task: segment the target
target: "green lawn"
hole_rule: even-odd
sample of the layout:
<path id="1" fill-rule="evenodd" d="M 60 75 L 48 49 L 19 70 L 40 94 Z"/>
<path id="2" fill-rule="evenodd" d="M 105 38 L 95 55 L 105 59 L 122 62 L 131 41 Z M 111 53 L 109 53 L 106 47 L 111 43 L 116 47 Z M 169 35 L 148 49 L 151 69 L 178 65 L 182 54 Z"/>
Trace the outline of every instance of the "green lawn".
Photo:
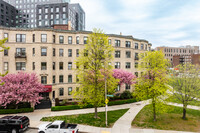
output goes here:
<path id="1" fill-rule="evenodd" d="M 71 123 L 82 124 L 93 126 L 100 127 L 106 127 L 105 122 L 105 112 L 99 112 L 98 115 L 99 118 L 97 119 L 94 118 L 94 113 L 85 114 L 73 115 L 61 116 L 49 117 L 45 117 L 40 120 L 42 121 L 52 121 L 50 122 L 57 120 L 63 120 L 67 123 Z M 129 109 L 120 109 L 122 110 L 108 111 L 108 125 L 109 127 L 113 126 L 113 125 L 120 117 L 126 113 Z"/>
<path id="2" fill-rule="evenodd" d="M 166 100 L 170 102 L 171 102 L 183 104 L 182 103 L 178 98 L 177 99 L 174 95 L 170 97 Z M 200 101 L 189 101 L 189 104 L 188 105 L 200 106 Z"/>
<path id="3" fill-rule="evenodd" d="M 187 109 L 187 116 L 186 114 L 187 120 L 183 120 L 182 117 L 182 109 L 181 107 L 169 106 L 171 108 L 166 113 L 160 114 L 157 115 L 157 120 L 155 123 L 153 120 L 153 115 L 151 111 L 152 109 L 152 105 L 147 105 L 142 109 L 133 121 L 132 124 L 133 127 L 138 127 L 149 128 L 165 130 L 170 130 L 185 131 L 200 132 L 200 111 L 198 110 Z"/>

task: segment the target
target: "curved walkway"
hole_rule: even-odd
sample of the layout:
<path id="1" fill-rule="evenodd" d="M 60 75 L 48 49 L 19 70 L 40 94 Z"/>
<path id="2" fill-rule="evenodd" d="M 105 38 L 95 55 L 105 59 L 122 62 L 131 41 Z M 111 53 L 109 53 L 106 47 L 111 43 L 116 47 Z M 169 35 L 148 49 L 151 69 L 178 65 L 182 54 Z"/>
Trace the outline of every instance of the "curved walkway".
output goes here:
<path id="1" fill-rule="evenodd" d="M 128 104 L 121 105 L 111 106 L 108 107 L 108 111 L 123 109 L 130 108 L 123 116 L 116 121 L 112 128 L 103 128 L 90 126 L 78 124 L 79 131 L 93 133 L 190 133 L 192 132 L 173 131 L 166 130 L 146 129 L 141 129 L 133 128 L 132 129 L 131 124 L 133 120 L 142 108 L 150 102 L 146 101 L 142 101 L 140 102 L 139 102 Z M 34 112 L 30 113 L 23 113 L 19 115 L 26 115 L 30 118 L 30 127 L 34 128 L 38 128 L 39 125 L 47 122 L 42 122 L 39 120 L 43 117 L 58 116 L 65 115 L 84 114 L 89 113 L 93 113 L 95 109 L 91 108 L 90 109 L 86 109 L 74 110 L 65 111 L 51 112 L 51 110 L 50 109 L 46 109 L 36 110 Z M 194 106 L 189 106 L 187 107 L 193 109 L 197 110 L 200 110 L 200 107 Z M 105 107 L 100 107 L 99 109 L 98 107 L 98 112 L 103 112 L 105 111 Z M 169 105 L 172 105 L 182 107 L 182 105 L 181 104 L 173 103 L 169 103 Z M 0 115 L 0 117 L 1 117 L 6 115 Z M 15 115 L 14 113 L 10 115 Z M 16 114 L 17 115 L 18 115 L 20 114 Z"/>

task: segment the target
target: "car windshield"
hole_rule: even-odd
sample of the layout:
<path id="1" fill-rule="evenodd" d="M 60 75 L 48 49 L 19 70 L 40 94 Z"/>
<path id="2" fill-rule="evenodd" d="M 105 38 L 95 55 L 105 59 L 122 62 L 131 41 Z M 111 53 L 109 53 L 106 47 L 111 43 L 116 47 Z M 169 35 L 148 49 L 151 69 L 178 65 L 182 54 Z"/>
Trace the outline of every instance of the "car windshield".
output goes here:
<path id="1" fill-rule="evenodd" d="M 45 127 L 49 127 L 52 123 L 50 123 Z"/>

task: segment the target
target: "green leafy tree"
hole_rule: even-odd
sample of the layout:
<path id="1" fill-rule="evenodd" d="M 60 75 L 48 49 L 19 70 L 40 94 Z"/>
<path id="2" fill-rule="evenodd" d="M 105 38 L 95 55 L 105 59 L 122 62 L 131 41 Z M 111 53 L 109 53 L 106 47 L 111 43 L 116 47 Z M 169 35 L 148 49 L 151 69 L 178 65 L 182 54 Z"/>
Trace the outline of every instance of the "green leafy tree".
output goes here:
<path id="1" fill-rule="evenodd" d="M 9 49 L 9 47 L 7 47 L 3 44 L 7 41 L 8 38 L 4 38 L 6 39 L 0 40 L 0 52 L 2 52 L 6 49 Z M 2 74 L 0 72 L 0 76 L 4 76 L 9 72 L 7 71 L 6 73 Z M 0 84 L 1 86 L 3 83 Z"/>
<path id="2" fill-rule="evenodd" d="M 97 118 L 98 117 L 97 112 L 97 108 L 105 103 L 105 80 L 106 78 L 107 86 L 107 92 L 110 94 L 114 93 L 114 91 L 117 86 L 118 80 L 113 77 L 112 74 L 112 66 L 108 64 L 111 62 L 113 58 L 112 54 L 114 50 L 112 46 L 108 44 L 108 37 L 104 34 L 102 30 L 100 30 L 94 29 L 92 35 L 91 33 L 88 37 L 87 43 L 85 46 L 84 50 L 80 53 L 80 57 L 78 57 L 76 63 L 77 67 L 76 71 L 79 83 L 79 88 L 74 92 L 73 93 L 73 98 L 81 100 L 80 105 L 84 106 L 89 104 L 94 106 L 95 110 L 95 118 Z"/>
<path id="3" fill-rule="evenodd" d="M 200 98 L 200 71 L 199 66 L 196 66 L 189 63 L 188 63 L 181 65 L 177 66 L 177 69 L 172 72 L 171 77 L 170 84 L 173 88 L 173 94 L 183 105 L 183 119 L 186 119 L 186 115 L 187 107 L 190 103 L 190 102 L 195 101 L 198 99 L 196 98 Z"/>
<path id="4" fill-rule="evenodd" d="M 166 84 L 168 80 L 167 75 L 167 71 L 168 61 L 164 58 L 164 54 L 160 51 L 155 51 L 153 52 L 148 52 L 141 54 L 140 53 L 140 58 L 139 69 L 143 69 L 143 75 L 139 77 L 137 83 L 135 87 L 135 91 L 134 95 L 141 100 L 150 99 L 151 102 L 153 107 L 153 116 L 155 122 L 156 120 L 156 113 L 164 109 L 163 107 L 164 100 L 164 96 L 167 95 L 167 92 L 166 92 L 168 88 Z"/>

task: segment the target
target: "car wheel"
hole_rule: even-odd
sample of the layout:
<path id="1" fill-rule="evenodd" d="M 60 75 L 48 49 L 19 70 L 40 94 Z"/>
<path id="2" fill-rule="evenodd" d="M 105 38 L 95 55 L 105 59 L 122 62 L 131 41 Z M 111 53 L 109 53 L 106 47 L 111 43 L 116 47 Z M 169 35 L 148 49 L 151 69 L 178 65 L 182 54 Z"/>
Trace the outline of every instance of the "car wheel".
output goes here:
<path id="1" fill-rule="evenodd" d="M 11 133 L 17 133 L 17 130 L 16 129 L 12 129 Z"/>
<path id="2" fill-rule="evenodd" d="M 46 133 L 42 131 L 41 131 L 38 133 Z"/>

